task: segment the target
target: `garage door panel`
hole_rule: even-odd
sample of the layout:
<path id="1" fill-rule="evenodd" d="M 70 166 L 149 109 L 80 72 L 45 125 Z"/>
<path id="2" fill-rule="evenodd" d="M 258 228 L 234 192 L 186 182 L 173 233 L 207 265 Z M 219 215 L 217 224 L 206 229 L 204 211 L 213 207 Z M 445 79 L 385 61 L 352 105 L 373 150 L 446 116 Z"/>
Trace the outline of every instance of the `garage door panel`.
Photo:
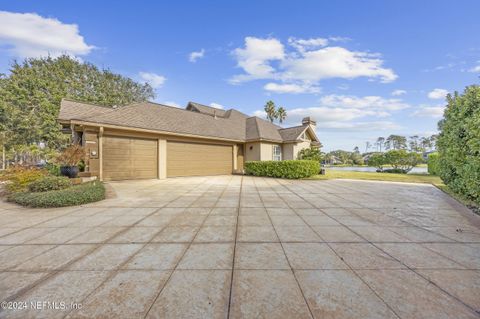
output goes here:
<path id="1" fill-rule="evenodd" d="M 105 136 L 103 144 L 103 176 L 105 180 L 141 179 L 153 178 L 157 178 L 158 161 L 157 140 L 140 139 L 132 138 Z"/>
<path id="2" fill-rule="evenodd" d="M 176 176 L 190 176 L 215 175 L 232 174 L 232 146 L 220 145 L 173 142 L 167 142 L 167 176 L 171 177 Z"/>

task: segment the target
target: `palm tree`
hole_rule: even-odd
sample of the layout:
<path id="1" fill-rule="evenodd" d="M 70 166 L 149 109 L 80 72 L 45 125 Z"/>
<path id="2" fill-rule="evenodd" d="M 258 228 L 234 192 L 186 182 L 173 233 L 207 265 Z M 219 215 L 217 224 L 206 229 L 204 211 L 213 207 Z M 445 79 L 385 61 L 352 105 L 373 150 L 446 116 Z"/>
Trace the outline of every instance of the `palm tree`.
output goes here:
<path id="1" fill-rule="evenodd" d="M 270 100 L 265 104 L 264 110 L 266 114 L 266 118 L 272 122 L 276 119 L 277 115 L 275 103 L 274 102 Z"/>
<path id="2" fill-rule="evenodd" d="M 279 107 L 276 113 L 276 116 L 279 121 L 279 123 L 283 123 L 285 120 L 287 116 L 287 112 L 286 111 L 283 107 Z"/>

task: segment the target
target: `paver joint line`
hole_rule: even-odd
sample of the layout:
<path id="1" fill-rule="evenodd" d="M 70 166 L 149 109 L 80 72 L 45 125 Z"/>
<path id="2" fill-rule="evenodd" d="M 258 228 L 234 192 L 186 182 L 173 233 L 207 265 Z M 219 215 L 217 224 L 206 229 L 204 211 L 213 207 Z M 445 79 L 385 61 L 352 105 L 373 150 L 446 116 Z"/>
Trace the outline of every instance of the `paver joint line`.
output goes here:
<path id="1" fill-rule="evenodd" d="M 474 298 L 480 278 L 480 231 L 474 223 L 433 188 L 401 184 L 384 184 L 348 181 L 297 181 L 247 176 L 220 176 L 169 179 L 164 181 L 136 181 L 111 184 L 119 196 L 94 205 L 54 210 L 4 209 L 0 201 L 0 215 L 10 221 L 0 226 L 0 283 L 7 301 L 42 295 L 54 287 L 58 296 L 63 295 L 62 281 L 74 282 L 83 276 L 92 279 L 64 296 L 87 306 L 80 312 L 67 311 L 60 316 L 104 316 L 101 297 L 119 293 L 125 296 L 139 289 L 144 291 L 144 299 L 131 302 L 122 312 L 123 316 L 148 318 L 160 315 L 178 317 L 193 316 L 234 318 L 265 315 L 308 317 L 348 317 L 354 311 L 367 317 L 392 318 L 416 317 L 414 311 L 424 311 L 425 317 L 479 317 L 480 302 Z M 121 286 L 116 286 L 121 282 L 132 285 Z M 178 300 L 178 294 L 186 298 Z"/>

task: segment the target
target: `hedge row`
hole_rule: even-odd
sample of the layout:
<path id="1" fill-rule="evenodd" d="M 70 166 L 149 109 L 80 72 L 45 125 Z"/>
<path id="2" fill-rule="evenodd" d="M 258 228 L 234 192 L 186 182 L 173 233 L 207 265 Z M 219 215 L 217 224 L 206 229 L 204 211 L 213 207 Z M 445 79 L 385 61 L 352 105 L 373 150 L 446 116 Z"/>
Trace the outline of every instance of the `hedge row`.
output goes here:
<path id="1" fill-rule="evenodd" d="M 439 123 L 439 127 L 440 133 L 437 142 L 437 148 L 439 155 L 439 175 L 447 186 L 455 192 L 461 194 L 465 197 L 480 204 L 480 85 L 471 85 L 461 94 L 456 92 L 452 95 L 447 95 L 447 105 L 444 112 L 444 117 Z"/>
<path id="2" fill-rule="evenodd" d="M 24 206 L 35 207 L 59 207 L 79 205 L 102 200 L 105 198 L 105 190 L 104 186 L 101 182 L 96 181 L 82 184 L 59 190 L 55 190 L 44 192 L 21 192 L 12 194 L 7 198 L 11 201 Z"/>
<path id="3" fill-rule="evenodd" d="M 439 160 L 439 154 L 437 153 L 432 153 L 428 155 L 428 163 L 427 161 L 428 167 L 428 173 L 431 175 L 437 175 L 437 177 L 440 173 Z"/>
<path id="4" fill-rule="evenodd" d="M 247 175 L 262 176 L 292 179 L 296 179 L 310 177 L 319 173 L 320 169 L 320 164 L 318 161 L 306 160 L 286 160 L 282 161 L 250 161 L 245 163 L 245 170 Z"/>

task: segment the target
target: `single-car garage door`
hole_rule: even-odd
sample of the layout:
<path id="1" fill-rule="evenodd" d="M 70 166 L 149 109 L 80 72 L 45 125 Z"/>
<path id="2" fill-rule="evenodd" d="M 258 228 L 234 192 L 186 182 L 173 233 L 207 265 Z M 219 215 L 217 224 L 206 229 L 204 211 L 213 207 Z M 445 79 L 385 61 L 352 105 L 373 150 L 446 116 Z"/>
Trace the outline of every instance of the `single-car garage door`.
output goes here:
<path id="1" fill-rule="evenodd" d="M 105 136 L 103 142 L 103 180 L 141 179 L 157 178 L 158 162 L 157 140 Z"/>
<path id="2" fill-rule="evenodd" d="M 215 175 L 232 174 L 232 146 L 205 144 L 175 142 L 167 141 L 167 177 L 182 176 L 200 176 Z"/>

